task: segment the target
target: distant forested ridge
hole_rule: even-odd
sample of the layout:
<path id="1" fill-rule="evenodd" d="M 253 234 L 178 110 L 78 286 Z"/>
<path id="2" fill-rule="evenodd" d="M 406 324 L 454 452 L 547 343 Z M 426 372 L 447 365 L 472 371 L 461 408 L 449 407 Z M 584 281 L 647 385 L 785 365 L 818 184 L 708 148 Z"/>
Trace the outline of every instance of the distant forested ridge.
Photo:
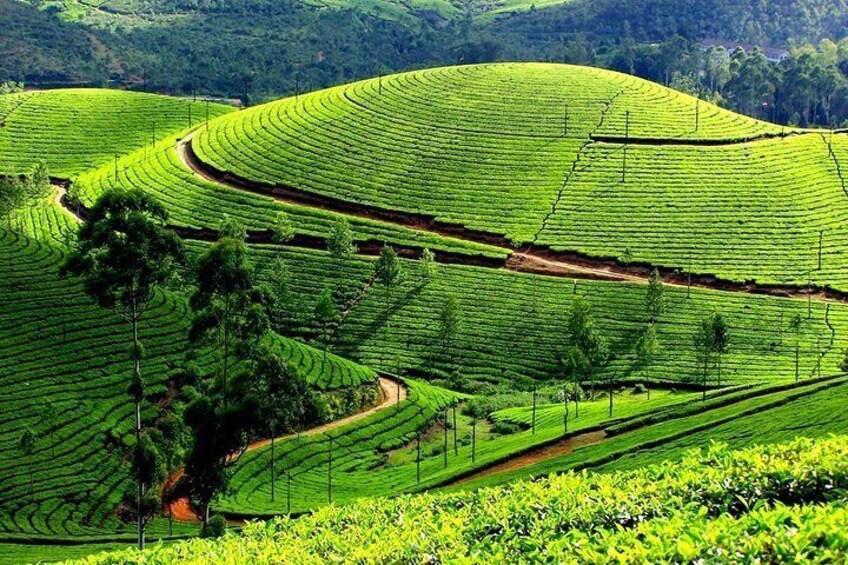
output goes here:
<path id="1" fill-rule="evenodd" d="M 792 124 L 844 125 L 848 119 L 848 44 L 838 41 L 848 35 L 848 4 L 843 0 L 538 0 L 437 0 L 432 2 L 375 0 L 365 3 L 354 0 L 116 0 L 106 2 L 0 0 L 0 80 L 19 80 L 34 86 L 73 84 L 111 85 L 171 93 L 204 93 L 241 98 L 247 103 L 396 71 L 442 65 L 503 60 L 539 60 L 597 65 L 633 74 L 693 93 L 746 114 Z M 746 53 L 707 49 L 700 43 L 708 38 L 749 44 Z M 789 49 L 792 55 L 780 63 L 766 61 L 753 46 Z"/>

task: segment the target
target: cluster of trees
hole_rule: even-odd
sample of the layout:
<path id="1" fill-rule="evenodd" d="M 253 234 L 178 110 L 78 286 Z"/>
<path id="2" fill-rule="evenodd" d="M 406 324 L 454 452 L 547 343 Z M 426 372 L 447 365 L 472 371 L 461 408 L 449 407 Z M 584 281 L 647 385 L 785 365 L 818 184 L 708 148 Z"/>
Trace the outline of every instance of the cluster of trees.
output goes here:
<path id="1" fill-rule="evenodd" d="M 581 296 L 576 296 L 572 302 L 567 321 L 564 352 L 558 359 L 565 381 L 571 383 L 571 391 L 563 390 L 563 399 L 565 407 L 564 422 L 567 430 L 569 413 L 568 400 L 574 401 L 575 417 L 579 416 L 579 401 L 583 393 L 581 386 L 590 385 L 588 397 L 594 400 L 597 375 L 603 374 L 609 400 L 609 416 L 613 414 L 614 388 L 621 369 L 615 369 L 614 362 L 622 357 L 622 352 L 631 350 L 633 360 L 631 369 L 645 378 L 644 388 L 649 400 L 653 373 L 652 369 L 661 350 L 656 328 L 665 309 L 664 286 L 659 272 L 655 268 L 650 275 L 646 290 L 644 306 L 644 326 L 612 347 L 609 338 L 598 329 L 588 300 Z M 713 312 L 701 319 L 693 335 L 700 376 L 700 385 L 706 400 L 706 392 L 715 370 L 718 376 L 713 380 L 717 386 L 721 386 L 721 357 L 729 348 L 729 329 L 721 313 Z"/>
<path id="2" fill-rule="evenodd" d="M 255 267 L 248 258 L 245 227 L 225 217 L 216 240 L 196 261 L 189 265 L 180 239 L 166 228 L 167 211 L 142 190 L 108 190 L 94 204 L 77 234 L 75 245 L 62 267 L 62 275 L 80 277 L 85 291 L 101 306 L 115 310 L 130 328 L 132 372 L 127 391 L 135 407 L 134 438 L 131 461 L 135 482 L 125 495 L 125 513 L 137 521 L 139 547 L 143 547 L 146 524 L 166 506 L 181 498 L 189 498 L 199 510 L 204 533 L 214 530 L 209 512 L 212 501 L 227 490 L 230 469 L 255 440 L 271 437 L 271 484 L 275 482 L 274 440 L 278 436 L 327 419 L 327 402 L 311 391 L 301 371 L 284 361 L 268 333 L 285 335 L 294 332 L 304 305 L 292 288 L 286 263 L 278 258 L 267 275 L 268 283 L 259 283 Z M 189 292 L 192 315 L 185 369 L 174 384 L 179 392 L 166 408 L 155 409 L 147 400 L 144 374 L 143 321 L 155 296 L 162 288 Z M 312 321 L 325 356 L 336 331 L 357 300 L 374 285 L 382 290 L 386 319 L 391 313 L 395 294 L 404 274 L 396 250 L 384 245 L 368 283 L 351 298 L 342 281 L 335 289 L 327 288 L 317 297 Z M 440 355 L 450 360 L 459 322 L 457 299 L 449 297 L 441 315 L 438 345 Z M 343 219 L 336 224 L 327 243 L 341 273 L 356 248 L 349 224 Z M 425 249 L 417 268 L 421 285 L 429 282 L 437 269 L 433 253 Z M 275 221 L 274 240 L 288 242 L 294 233 L 284 214 Z M 165 481 L 181 464 L 184 470 L 175 481 Z M 31 455 L 33 437 L 20 444 Z M 216 363 L 198 363 L 211 352 Z M 163 499 L 159 484 L 167 483 Z M 348 300 L 345 312 L 339 307 Z"/>
<path id="3" fill-rule="evenodd" d="M 637 46 L 632 38 L 625 37 L 620 44 L 603 56 L 605 66 L 649 79 L 692 94 L 745 114 L 789 125 L 838 127 L 848 124 L 848 39 L 837 43 L 825 39 L 816 46 L 808 45 L 791 50 L 788 56 L 780 62 L 770 62 L 759 48 L 747 51 L 740 49 L 730 53 L 719 47 L 703 48 L 698 42 L 685 40 L 681 37 L 656 45 Z"/>
<path id="4" fill-rule="evenodd" d="M 130 86 L 164 92 L 201 92 L 242 98 L 244 102 L 322 87 L 386 73 L 438 65 L 509 60 L 549 60 L 613 68 L 696 93 L 742 112 L 790 124 L 838 125 L 848 120 L 844 37 L 848 24 L 848 8 L 841 0 L 771 1 L 766 5 L 725 0 L 575 0 L 559 6 L 492 18 L 478 18 L 488 4 L 466 3 L 458 10 L 426 10 L 401 16 L 396 11 L 365 10 L 357 6 L 325 10 L 297 0 L 239 0 L 220 2 L 143 0 L 132 18 L 103 12 L 90 25 L 70 24 L 25 3 L 4 3 L 7 42 L 18 46 L 9 60 L 0 60 L 0 79 L 26 80 L 42 84 L 87 82 L 104 85 L 113 79 Z M 722 38 L 769 46 L 797 46 L 789 60 L 779 65 L 768 63 L 756 53 L 737 54 L 729 61 L 717 51 L 703 51 L 697 42 L 706 38 Z"/>
<path id="5" fill-rule="evenodd" d="M 52 190 L 51 183 L 47 166 L 42 162 L 35 165 L 28 174 L 17 177 L 0 177 L 0 220 L 9 225 L 14 221 L 14 212 L 28 204 L 36 203 L 48 197 Z"/>
<path id="6" fill-rule="evenodd" d="M 131 329 L 132 376 L 127 391 L 135 406 L 134 443 L 131 463 L 136 482 L 125 498 L 127 510 L 137 521 L 139 546 L 143 548 L 145 525 L 162 510 L 161 484 L 179 462 L 186 470 L 166 494 L 167 501 L 187 495 L 200 508 L 203 526 L 208 527 L 210 502 L 227 488 L 229 467 L 258 437 L 268 437 L 320 419 L 320 404 L 297 369 L 285 363 L 266 336 L 279 309 L 274 290 L 257 283 L 253 266 L 248 261 L 244 228 L 228 220 L 221 228 L 220 237 L 193 265 L 187 266 L 181 239 L 165 228 L 167 213 L 161 205 L 140 190 L 105 192 L 91 209 L 88 219 L 79 229 L 75 247 L 63 266 L 63 274 L 79 276 L 86 292 L 102 306 L 111 308 L 123 317 Z M 190 305 L 194 314 L 189 337 L 193 346 L 182 380 L 179 398 L 167 409 L 147 417 L 153 407 L 147 403 L 142 365 L 144 357 L 143 320 L 158 289 L 170 286 L 191 288 Z M 204 371 L 194 360 L 199 352 L 213 352 L 218 362 Z"/>

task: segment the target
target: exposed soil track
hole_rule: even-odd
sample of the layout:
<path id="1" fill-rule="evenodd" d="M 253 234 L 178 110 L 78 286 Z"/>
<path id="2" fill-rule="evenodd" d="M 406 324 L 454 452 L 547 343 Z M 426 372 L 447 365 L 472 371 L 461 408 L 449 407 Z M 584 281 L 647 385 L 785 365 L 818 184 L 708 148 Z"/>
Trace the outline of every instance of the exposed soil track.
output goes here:
<path id="1" fill-rule="evenodd" d="M 662 276 L 665 283 L 675 286 L 688 286 L 733 292 L 771 295 L 789 298 L 806 298 L 811 295 L 815 298 L 844 302 L 848 301 L 848 293 L 825 286 L 798 287 L 794 285 L 764 284 L 753 281 L 731 281 L 707 274 L 686 273 L 679 269 L 640 263 L 623 264 L 615 257 L 597 257 L 582 253 L 557 251 L 545 246 L 533 244 L 517 246 L 502 235 L 468 229 L 461 225 L 445 223 L 427 215 L 393 210 L 327 197 L 292 187 L 255 182 L 216 169 L 198 158 L 192 148 L 192 134 L 178 142 L 178 152 L 183 162 L 201 178 L 227 188 L 252 192 L 294 204 L 319 208 L 343 214 L 381 221 L 466 241 L 498 246 L 512 252 L 507 261 L 463 254 L 436 253 L 437 261 L 507 269 L 551 276 L 639 283 L 646 282 L 655 267 Z M 383 242 L 369 242 L 377 245 L 360 245 L 362 254 L 377 254 Z M 399 253 L 408 257 L 419 256 L 421 249 L 400 247 Z M 270 231 L 265 238 L 270 242 Z"/>
<path id="2" fill-rule="evenodd" d="M 539 448 L 531 450 L 525 453 L 488 467 L 450 483 L 451 486 L 459 485 L 485 477 L 503 472 L 525 468 L 536 463 L 572 453 L 575 449 L 586 446 L 593 445 L 603 442 L 606 438 L 606 433 L 602 430 L 595 430 L 564 438 Z"/>
<path id="3" fill-rule="evenodd" d="M 303 431 L 298 434 L 289 434 L 278 437 L 274 441 L 290 439 L 299 435 L 308 437 L 330 431 L 365 418 L 377 412 L 394 406 L 408 397 L 408 389 L 401 383 L 386 376 L 379 377 L 380 397 L 378 403 L 371 407 L 341 419 Z M 181 498 L 169 505 L 165 506 L 163 510 L 165 514 L 171 513 L 175 520 L 190 522 L 199 522 L 198 515 L 187 499 Z M 252 451 L 270 445 L 272 439 L 268 438 L 250 444 L 246 451 Z M 166 490 L 180 479 L 183 473 L 180 469 L 170 476 L 164 487 Z"/>

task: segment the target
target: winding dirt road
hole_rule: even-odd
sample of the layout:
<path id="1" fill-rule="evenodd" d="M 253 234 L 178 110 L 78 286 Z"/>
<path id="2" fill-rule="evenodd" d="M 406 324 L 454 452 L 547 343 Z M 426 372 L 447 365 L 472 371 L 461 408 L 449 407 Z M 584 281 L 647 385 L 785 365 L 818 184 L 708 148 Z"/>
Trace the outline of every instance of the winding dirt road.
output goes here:
<path id="1" fill-rule="evenodd" d="M 263 184 L 218 170 L 199 159 L 192 148 L 193 131 L 179 141 L 176 148 L 181 161 L 198 177 L 227 189 L 257 193 L 286 203 L 332 211 L 341 214 L 389 223 L 446 237 L 501 247 L 511 252 L 506 261 L 493 264 L 477 262 L 471 257 L 452 256 L 448 262 L 472 264 L 490 268 L 502 268 L 541 275 L 579 279 L 602 280 L 645 284 L 655 267 L 667 285 L 678 287 L 692 287 L 733 292 L 771 295 L 787 298 L 806 299 L 810 296 L 821 301 L 848 302 L 848 293 L 821 287 L 804 288 L 793 285 L 763 284 L 752 281 L 739 282 L 721 279 L 712 275 L 690 274 L 675 269 L 644 264 L 623 264 L 616 258 L 599 258 L 575 252 L 559 252 L 543 246 L 533 245 L 516 246 L 504 237 L 496 234 L 467 229 L 460 225 L 447 224 L 429 216 L 383 209 L 368 205 L 326 197 L 289 186 Z"/>
<path id="2" fill-rule="evenodd" d="M 303 431 L 298 434 L 289 434 L 277 437 L 274 441 L 281 441 L 300 436 L 312 436 L 324 433 L 363 419 L 375 413 L 392 407 L 408 398 L 408 390 L 401 382 L 387 377 L 379 377 L 380 398 L 378 403 L 371 407 L 344 418 Z M 174 520 L 190 522 L 200 522 L 197 514 L 186 498 L 182 498 L 163 508 L 166 515 L 170 512 Z M 270 445 L 272 439 L 268 438 L 250 444 L 246 451 L 249 452 Z M 164 487 L 165 491 L 181 477 L 183 473 L 181 469 L 170 476 Z"/>

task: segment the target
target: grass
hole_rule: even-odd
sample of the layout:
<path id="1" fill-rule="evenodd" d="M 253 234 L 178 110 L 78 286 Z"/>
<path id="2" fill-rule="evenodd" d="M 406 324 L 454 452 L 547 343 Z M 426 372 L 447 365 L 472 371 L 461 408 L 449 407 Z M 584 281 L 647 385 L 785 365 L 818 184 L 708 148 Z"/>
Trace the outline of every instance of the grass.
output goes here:
<path id="1" fill-rule="evenodd" d="M 101 89 L 67 89 L 19 93 L 0 96 L 0 121 L 4 122 L 0 130 L 0 174 L 17 174 L 28 172 L 34 163 L 44 160 L 52 176 L 70 178 L 90 168 L 112 162 L 116 155 L 122 155 L 151 143 L 154 139 L 161 139 L 189 126 L 189 111 L 193 123 L 197 124 L 205 119 L 206 103 L 157 95 Z M 211 103 L 209 107 L 210 118 L 232 111 L 232 107 Z"/>
<path id="2" fill-rule="evenodd" d="M 820 382 L 769 394 L 763 394 L 749 399 L 671 419 L 608 438 L 601 443 L 580 448 L 565 456 L 546 460 L 523 468 L 480 477 L 445 490 L 469 490 L 496 485 L 504 485 L 516 480 L 579 469 L 597 469 L 636 468 L 639 463 L 648 464 L 680 457 L 685 452 L 683 445 L 706 445 L 714 438 L 718 440 L 727 439 L 726 427 L 744 428 L 770 420 L 771 424 L 763 428 L 763 434 L 756 443 L 768 444 L 806 435 L 798 429 L 795 434 L 774 434 L 773 430 L 782 423 L 793 422 L 797 417 L 794 406 L 822 405 L 824 410 L 832 410 L 848 398 L 848 385 L 844 378 L 834 381 Z M 810 422 L 811 438 L 843 431 L 845 424 L 839 419 L 820 418 Z M 686 444 L 689 437 L 698 437 L 702 444 Z M 679 449 L 667 448 L 677 444 Z"/>
<path id="3" fill-rule="evenodd" d="M 139 554 L 133 550 L 90 558 L 79 563 L 271 563 L 290 560 L 305 563 L 346 562 L 373 563 L 430 561 L 476 563 L 535 561 L 564 563 L 621 561 L 628 562 L 709 562 L 761 560 L 765 562 L 841 560 L 848 547 L 845 531 L 848 515 L 840 500 L 848 481 L 845 437 L 839 436 L 817 441 L 804 440 L 735 452 L 722 445 L 690 452 L 680 461 L 612 474 L 571 474 L 470 493 L 421 495 L 369 500 L 343 507 L 329 506 L 303 519 L 250 523 L 241 535 L 230 535 L 218 540 L 193 540 Z"/>

